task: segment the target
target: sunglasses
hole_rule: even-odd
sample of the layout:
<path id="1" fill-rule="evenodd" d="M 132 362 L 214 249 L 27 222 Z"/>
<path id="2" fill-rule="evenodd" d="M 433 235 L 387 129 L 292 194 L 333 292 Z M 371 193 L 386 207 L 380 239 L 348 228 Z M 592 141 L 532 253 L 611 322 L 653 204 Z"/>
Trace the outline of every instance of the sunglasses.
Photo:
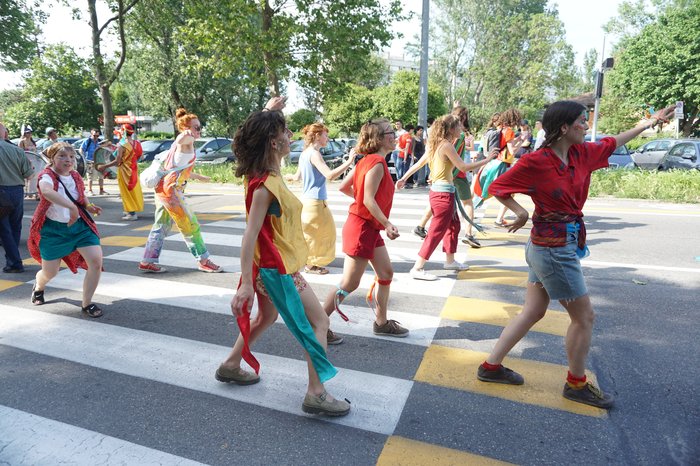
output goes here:
<path id="1" fill-rule="evenodd" d="M 190 128 L 193 130 L 196 131 L 201 131 L 202 127 L 203 126 L 194 126 Z"/>

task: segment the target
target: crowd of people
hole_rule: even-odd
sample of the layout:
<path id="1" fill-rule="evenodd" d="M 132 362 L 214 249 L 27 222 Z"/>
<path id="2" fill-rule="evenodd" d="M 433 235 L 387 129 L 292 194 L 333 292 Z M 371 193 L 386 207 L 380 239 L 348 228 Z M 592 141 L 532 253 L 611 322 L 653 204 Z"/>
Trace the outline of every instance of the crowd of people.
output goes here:
<path id="1" fill-rule="evenodd" d="M 483 155 L 471 158 L 476 141 L 470 129 L 468 109 L 461 106 L 431 122 L 428 129 L 375 118 L 362 126 L 352 156 L 338 168 L 328 168 L 319 151 L 328 142 L 328 128 L 319 122 L 303 128 L 305 144 L 294 179 L 302 180 L 301 201 L 288 189 L 280 170 L 281 160 L 289 154 L 291 136 L 282 113 L 286 99 L 275 96 L 262 111 L 253 112 L 238 129 L 232 145 L 238 161 L 235 174 L 244 180 L 247 223 L 240 250 L 241 278 L 230 306 L 241 331 L 230 353 L 214 373 L 218 381 L 243 385 L 258 383 L 260 366 L 250 347 L 280 315 L 305 352 L 308 364 L 308 387 L 301 406 L 304 412 L 332 416 L 348 415 L 351 403 L 328 394 L 324 384 L 339 372 L 328 359 L 327 345 L 343 343 L 343 337 L 331 331 L 329 317 L 334 311 L 347 321 L 340 304 L 357 288 L 369 263 L 377 275 L 366 298 L 375 315 L 373 334 L 387 337 L 408 338 L 411 331 L 389 317 L 388 306 L 394 272 L 384 237 L 394 241 L 401 234 L 390 219 L 395 190 L 430 184 L 425 221 L 413 231 L 424 238 L 409 276 L 414 279 L 433 281 L 439 278 L 423 269 L 441 241 L 446 258 L 444 269 L 465 272 L 469 266 L 455 260 L 461 224 L 457 213 L 461 211 L 468 228 L 463 242 L 473 247 L 482 247 L 474 235 L 474 206 L 493 196 L 503 205 L 495 223 L 513 233 L 526 225 L 530 215 L 513 196 L 517 194 L 531 196 L 535 206 L 526 254 L 529 275 L 523 310 L 504 329 L 492 351 L 474 375 L 483 382 L 522 385 L 523 376 L 501 364 L 507 354 L 544 315 L 551 300 L 558 300 L 572 319 L 565 341 L 569 367 L 562 394 L 566 399 L 606 409 L 612 407 L 613 398 L 586 379 L 586 362 L 592 335 L 594 313 L 579 260 L 588 254 L 583 210 L 592 171 L 605 167 L 612 152 L 650 126 L 669 119 L 674 107 L 659 110 L 649 120 L 624 133 L 592 143 L 583 142 L 588 127 L 586 107 L 566 100 L 550 105 L 535 126 L 536 136 L 515 108 L 494 114 L 482 141 Z M 86 269 L 81 308 L 88 317 L 100 317 L 103 311 L 92 301 L 103 267 L 98 227 L 92 217 L 103 210 L 89 201 L 94 179 L 105 194 L 98 172 L 116 166 L 125 220 L 135 220 L 144 205 L 136 164 L 139 154 L 131 125 L 123 125 L 114 162 L 99 157 L 98 133 L 92 133 L 81 149 L 88 163 L 88 190 L 74 168 L 75 150 L 67 143 L 52 143 L 46 151 L 49 167 L 36 174 L 21 149 L 32 150 L 31 127 L 17 147 L 6 141 L 7 130 L 0 124 L 0 236 L 6 255 L 5 273 L 24 271 L 19 249 L 24 181 L 35 177 L 39 202 L 32 220 L 28 242 L 29 253 L 41 264 L 31 295 L 32 304 L 43 305 L 46 284 L 57 274 L 62 259 L 72 271 Z M 155 188 L 156 215 L 139 269 L 145 272 L 165 272 L 158 262 L 164 239 L 175 221 L 187 245 L 202 272 L 222 272 L 210 259 L 196 216 L 187 203 L 184 192 L 187 179 L 209 180 L 194 172 L 194 140 L 202 135 L 199 118 L 181 108 L 177 114 L 178 136 L 162 166 L 166 172 Z M 335 222 L 328 206 L 327 183 L 345 173 L 338 190 L 352 199 L 342 231 L 343 270 L 336 289 L 329 292 L 322 305 L 300 272 L 328 275 L 327 267 L 335 258 Z M 395 161 L 397 180 L 393 180 L 386 162 L 391 157 Z M 516 216 L 512 222 L 504 221 L 507 209 Z M 250 319 L 256 297 L 257 313 Z M 253 371 L 240 367 L 243 360 Z"/>

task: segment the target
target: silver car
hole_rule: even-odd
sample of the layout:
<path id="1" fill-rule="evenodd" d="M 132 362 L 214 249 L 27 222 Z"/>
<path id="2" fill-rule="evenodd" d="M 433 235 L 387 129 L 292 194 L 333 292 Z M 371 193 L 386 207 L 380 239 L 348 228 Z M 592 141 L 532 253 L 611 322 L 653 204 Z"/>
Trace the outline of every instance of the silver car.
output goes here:
<path id="1" fill-rule="evenodd" d="M 678 144 L 682 140 L 672 139 L 657 139 L 644 144 L 631 154 L 631 156 L 637 166 L 644 169 L 657 170 L 663 157 L 674 145 Z"/>

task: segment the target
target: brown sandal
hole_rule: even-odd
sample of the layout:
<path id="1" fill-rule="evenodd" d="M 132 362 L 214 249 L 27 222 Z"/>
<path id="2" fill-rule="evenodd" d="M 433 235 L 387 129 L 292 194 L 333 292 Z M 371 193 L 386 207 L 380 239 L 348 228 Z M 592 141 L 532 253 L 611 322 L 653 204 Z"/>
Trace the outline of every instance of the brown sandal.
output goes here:
<path id="1" fill-rule="evenodd" d="M 329 273 L 328 269 L 324 267 L 312 266 L 305 266 L 304 272 L 312 274 L 324 275 Z"/>

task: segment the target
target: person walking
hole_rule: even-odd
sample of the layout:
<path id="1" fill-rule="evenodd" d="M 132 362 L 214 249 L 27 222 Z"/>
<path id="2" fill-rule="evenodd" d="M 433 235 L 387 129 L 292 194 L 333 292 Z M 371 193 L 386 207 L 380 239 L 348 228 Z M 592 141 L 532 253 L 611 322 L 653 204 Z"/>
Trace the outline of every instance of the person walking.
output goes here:
<path id="1" fill-rule="evenodd" d="M 375 320 L 373 324 L 373 334 L 392 337 L 406 337 L 410 331 L 403 327 L 395 320 L 389 319 L 387 310 L 391 283 L 393 278 L 393 270 L 388 252 L 380 233 L 383 229 L 391 241 L 399 236 L 398 229 L 388 220 L 393 200 L 394 186 L 386 161 L 386 155 L 390 153 L 395 146 L 396 134 L 387 119 L 376 119 L 362 126 L 356 147 L 356 165 L 339 187 L 340 191 L 354 199 L 349 208 L 349 215 L 343 227 L 343 251 L 346 255 L 344 259 L 343 276 L 337 290 L 331 290 L 324 301 L 324 308 L 327 315 L 331 315 L 333 311 L 338 311 L 343 318 L 347 319 L 339 308 L 340 303 L 352 292 L 357 289 L 369 262 L 377 276 L 368 293 L 368 302 L 375 312 Z M 329 344 L 340 344 L 344 339 L 329 329 L 327 337 Z"/>
<path id="2" fill-rule="evenodd" d="M 140 155 L 134 150 L 135 146 L 133 137 L 135 130 L 131 124 L 124 124 L 121 128 L 121 138 L 117 150 L 117 155 L 115 160 L 104 165 L 105 169 L 113 166 L 117 166 L 118 174 L 118 184 L 123 206 L 123 213 L 122 220 L 131 221 L 138 220 L 137 212 L 143 211 L 144 203 L 142 191 L 138 176 L 138 167 L 137 163 Z"/>
<path id="3" fill-rule="evenodd" d="M 32 162 L 32 156 L 28 154 L 26 156 L 32 165 L 34 172 L 32 176 L 25 182 L 25 199 L 34 200 L 38 200 L 37 187 L 39 169 L 36 168 Z M 33 128 L 29 125 L 25 125 L 23 131 L 23 135 L 18 144 L 19 147 L 26 152 L 33 153 L 37 152 L 37 147 L 36 143 L 33 139 Z"/>
<path id="4" fill-rule="evenodd" d="M 538 119 L 535 123 L 536 139 L 534 145 L 534 149 L 532 150 L 538 150 L 541 146 L 544 141 L 545 137 L 545 132 L 542 126 L 542 121 Z"/>
<path id="5" fill-rule="evenodd" d="M 0 241 L 5 253 L 5 265 L 3 269 L 3 273 L 24 273 L 24 268 L 19 250 L 24 210 L 23 194 L 25 181 L 33 177 L 34 171 L 23 150 L 7 141 L 8 132 L 5 126 L 0 123 L 0 203 L 2 207 L 0 214 Z"/>
<path id="6" fill-rule="evenodd" d="M 60 141 L 47 149 L 47 155 L 50 161 L 49 166 L 39 175 L 39 190 L 41 199 L 32 219 L 27 246 L 32 257 L 42 265 L 36 276 L 36 281 L 32 291 L 31 302 L 35 305 L 43 305 L 45 301 L 44 291 L 47 284 L 58 274 L 62 259 L 74 274 L 79 267 L 87 270 L 84 280 L 81 306 L 83 313 L 90 317 L 95 318 L 102 316 L 104 312 L 91 301 L 100 279 L 103 258 L 97 226 L 89 214 L 99 215 L 103 209 L 91 203 L 85 196 L 82 178 L 74 168 L 76 152 L 70 144 Z"/>
<path id="7" fill-rule="evenodd" d="M 100 171 L 96 169 L 95 154 L 100 146 L 99 135 L 100 137 L 100 130 L 96 128 L 92 128 L 90 137 L 83 142 L 80 149 L 86 163 L 86 167 L 85 169 L 88 181 L 88 194 L 93 197 L 93 183 L 96 178 L 98 180 L 99 190 L 99 195 L 105 195 L 104 186 L 104 177 Z"/>
<path id="8" fill-rule="evenodd" d="M 423 165 L 429 164 L 432 182 L 429 197 L 430 207 L 433 217 L 430 227 L 418 253 L 418 259 L 409 273 L 413 279 L 430 281 L 437 280 L 436 276 L 425 272 L 424 266 L 438 245 L 442 241 L 446 258 L 444 269 L 458 271 L 468 270 L 468 265 L 457 262 L 454 257 L 457 247 L 458 236 L 460 229 L 460 222 L 456 212 L 455 195 L 456 188 L 453 182 L 453 168 L 463 172 L 478 168 L 487 163 L 496 155 L 494 151 L 483 161 L 471 163 L 464 162 L 457 153 L 454 146 L 462 131 L 462 123 L 457 116 L 450 114 L 436 119 L 431 128 L 431 138 L 428 143 L 427 154 L 395 183 L 398 190 L 404 187 L 407 179 Z"/>
<path id="9" fill-rule="evenodd" d="M 511 195 L 519 192 L 531 197 L 535 206 L 530 237 L 525 253 L 529 269 L 528 283 L 523 310 L 508 323 L 490 354 L 478 369 L 477 376 L 480 381 L 519 385 L 524 384 L 524 377 L 501 364 L 509 352 L 545 314 L 551 299 L 558 300 L 568 313 L 571 320 L 565 339 L 565 343 L 569 368 L 562 395 L 570 400 L 606 409 L 613 406 L 613 397 L 588 382 L 585 370 L 595 316 L 579 260 L 587 255 L 586 231 L 582 210 L 588 195 L 591 172 L 608 166 L 608 158 L 616 148 L 628 142 L 645 130 L 673 116 L 674 106 L 656 112 L 650 120 L 616 136 L 604 138 L 595 143 L 585 143 L 584 138 L 588 128 L 586 107 L 574 101 L 559 101 L 550 105 L 544 113 L 542 123 L 547 135 L 541 148 L 522 159 L 510 170 L 494 181 L 488 189 L 496 198 L 516 214 L 516 220 L 506 226 L 510 232 L 515 232 L 527 223 L 529 214 Z"/>
<path id="10" fill-rule="evenodd" d="M 516 161 L 515 155 L 521 147 L 523 143 L 522 139 L 516 137 L 514 129 L 521 123 L 522 117 L 519 111 L 515 108 L 511 108 L 501 113 L 499 118 L 500 134 L 500 140 L 499 147 L 501 151 L 498 158 L 502 163 L 504 167 L 503 172 L 510 168 Z M 508 209 L 505 205 L 502 205 L 494 223 L 496 226 L 505 227 L 504 217 Z"/>
<path id="11" fill-rule="evenodd" d="M 231 302 L 231 309 L 237 320 L 241 331 L 229 355 L 216 371 L 215 378 L 221 382 L 248 385 L 258 382 L 260 365 L 250 351 L 250 347 L 277 318 L 279 312 L 288 328 L 304 349 L 308 365 L 308 386 L 301 408 L 306 413 L 337 417 L 347 415 L 351 408 L 349 402 L 336 399 L 327 392 L 324 383 L 337 374 L 337 369 L 328 361 L 326 351 L 326 336 L 329 320 L 315 295 L 299 271 L 307 260 L 307 249 L 301 226 L 301 203 L 285 184 L 280 172 L 281 160 L 289 154 L 291 133 L 280 110 L 284 107 L 285 98 L 272 98 L 265 110 L 252 113 L 235 133 L 233 145 L 237 160 L 236 176 L 244 177 L 247 223 L 241 245 L 241 276 L 238 289 Z M 251 324 L 250 316 L 255 294 L 258 300 L 258 312 Z M 255 374 L 240 368 L 242 358 L 255 369 Z"/>
<path id="12" fill-rule="evenodd" d="M 335 259 L 336 247 L 336 233 L 335 222 L 327 201 L 328 197 L 326 183 L 335 179 L 344 173 L 353 164 L 353 157 L 349 157 L 347 161 L 334 169 L 329 169 L 319 150 L 328 144 L 328 128 L 319 122 L 304 127 L 301 132 L 304 134 L 305 148 L 300 155 L 298 163 L 298 174 L 302 180 L 302 201 L 303 205 L 301 218 L 304 235 L 309 252 L 304 272 L 323 275 L 328 273 L 326 266 Z"/>
<path id="13" fill-rule="evenodd" d="M 154 223 L 150 231 L 142 259 L 138 266 L 139 270 L 145 272 L 160 273 L 167 270 L 158 264 L 164 240 L 169 233 L 173 223 L 177 225 L 189 250 L 198 262 L 198 270 L 208 273 L 222 272 L 223 268 L 212 261 L 203 239 L 199 223 L 194 212 L 189 206 L 185 198 L 185 187 L 188 180 L 210 181 L 210 178 L 193 172 L 195 158 L 194 141 L 201 136 L 202 127 L 197 115 L 188 113 L 183 107 L 176 112 L 177 126 L 180 132 L 173 144 L 164 165 L 164 169 L 173 171 L 165 175 L 155 188 L 155 202 L 156 206 Z"/>
<path id="14" fill-rule="evenodd" d="M 43 142 L 39 145 L 37 149 L 43 153 L 52 145 L 57 142 L 59 142 L 58 139 L 57 130 L 52 127 L 47 127 L 45 130 L 45 135 L 46 137 Z"/>

